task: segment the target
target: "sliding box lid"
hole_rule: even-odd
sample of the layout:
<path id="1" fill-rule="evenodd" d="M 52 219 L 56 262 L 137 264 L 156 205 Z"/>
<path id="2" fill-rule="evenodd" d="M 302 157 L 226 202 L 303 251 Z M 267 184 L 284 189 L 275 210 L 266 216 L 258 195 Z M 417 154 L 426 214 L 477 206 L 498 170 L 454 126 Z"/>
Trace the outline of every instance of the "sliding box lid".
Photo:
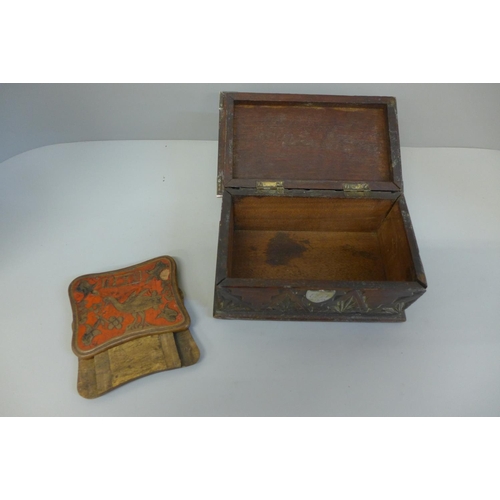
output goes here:
<path id="1" fill-rule="evenodd" d="M 399 191 L 403 190 L 396 106 L 394 97 L 373 97 L 247 93 L 221 93 L 219 138 L 218 193 L 222 194 L 224 187 L 242 187 L 255 188 L 264 181 L 281 182 L 284 189 L 316 189 L 349 190 L 353 187 L 374 191 Z"/>

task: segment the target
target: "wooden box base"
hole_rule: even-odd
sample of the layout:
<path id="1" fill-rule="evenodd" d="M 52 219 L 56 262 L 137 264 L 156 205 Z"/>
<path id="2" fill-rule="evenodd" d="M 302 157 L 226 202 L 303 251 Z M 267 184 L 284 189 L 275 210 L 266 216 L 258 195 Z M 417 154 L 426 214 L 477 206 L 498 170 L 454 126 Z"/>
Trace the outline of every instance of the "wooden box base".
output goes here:
<path id="1" fill-rule="evenodd" d="M 425 292 L 426 285 L 424 273 L 419 271 L 421 266 L 404 197 L 401 193 L 372 193 L 367 198 L 350 198 L 344 193 L 328 191 L 289 191 L 281 196 L 262 195 L 248 190 L 227 189 L 224 195 L 219 245 L 218 277 L 215 289 L 214 317 L 228 319 L 311 320 L 326 321 L 405 321 L 405 309 Z"/>

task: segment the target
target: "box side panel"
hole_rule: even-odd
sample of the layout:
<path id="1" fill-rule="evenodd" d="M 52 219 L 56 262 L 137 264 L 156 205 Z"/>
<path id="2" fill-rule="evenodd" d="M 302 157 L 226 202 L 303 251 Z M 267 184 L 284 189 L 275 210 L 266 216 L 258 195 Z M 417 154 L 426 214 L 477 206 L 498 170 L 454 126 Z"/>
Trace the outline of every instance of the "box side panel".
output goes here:
<path id="1" fill-rule="evenodd" d="M 414 281 L 417 279 L 415 266 L 413 261 L 400 207 L 397 202 L 391 209 L 387 216 L 378 229 L 378 237 L 380 245 L 381 253 L 387 279 L 391 281 Z"/>
<path id="2" fill-rule="evenodd" d="M 404 190 L 403 184 L 402 171 L 400 146 L 399 131 L 396 102 L 395 99 L 387 104 L 387 115 L 390 150 L 392 176 L 392 180 L 401 192 Z"/>
<path id="3" fill-rule="evenodd" d="M 234 228 L 233 205 L 232 197 L 229 192 L 225 190 L 222 198 L 221 217 L 219 225 L 219 235 L 217 256 L 216 273 L 215 284 L 219 283 L 230 275 L 232 263 L 233 240 Z"/>
<path id="4" fill-rule="evenodd" d="M 398 205 L 402 216 L 404 228 L 408 242 L 412 260 L 415 270 L 417 280 L 425 289 L 427 286 L 427 280 L 421 259 L 416 237 L 411 220 L 407 204 L 403 194 L 398 201 Z"/>
<path id="5" fill-rule="evenodd" d="M 233 149 L 233 130 L 234 108 L 234 100 L 230 94 L 225 93 L 221 93 L 219 109 L 219 128 L 218 151 L 218 165 L 217 188 L 217 196 L 222 196 L 224 187 L 229 185 L 232 179 Z"/>

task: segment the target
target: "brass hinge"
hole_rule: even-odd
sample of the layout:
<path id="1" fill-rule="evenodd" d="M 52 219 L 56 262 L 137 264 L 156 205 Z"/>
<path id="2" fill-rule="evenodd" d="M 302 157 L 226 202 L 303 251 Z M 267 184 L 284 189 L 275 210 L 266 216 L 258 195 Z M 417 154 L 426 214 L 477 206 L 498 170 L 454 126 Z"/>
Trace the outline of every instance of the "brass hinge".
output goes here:
<path id="1" fill-rule="evenodd" d="M 256 184 L 257 191 L 264 192 L 271 194 L 280 195 L 284 194 L 284 190 L 283 181 L 258 181 Z"/>
<path id="2" fill-rule="evenodd" d="M 343 183 L 343 190 L 347 197 L 362 197 L 367 196 L 370 191 L 369 184 L 365 183 Z"/>

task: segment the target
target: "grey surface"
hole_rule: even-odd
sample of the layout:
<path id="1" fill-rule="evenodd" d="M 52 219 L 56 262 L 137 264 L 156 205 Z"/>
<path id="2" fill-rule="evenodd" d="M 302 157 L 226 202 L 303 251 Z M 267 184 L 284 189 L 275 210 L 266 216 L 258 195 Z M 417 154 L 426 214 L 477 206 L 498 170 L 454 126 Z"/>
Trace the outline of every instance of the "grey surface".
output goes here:
<path id="1" fill-rule="evenodd" d="M 5 162 L 0 172 L 0 269 L 2 280 L 0 291 L 0 415 L 380 415 L 500 415 L 500 331 L 498 327 L 500 232 L 500 199 L 496 193 L 500 184 L 500 151 L 404 148 L 402 152 L 406 195 L 429 284 L 428 292 L 408 310 L 406 324 L 364 324 L 248 321 L 224 321 L 211 318 L 220 204 L 215 195 L 217 142 L 177 141 L 129 141 L 84 143 L 52 146 L 25 153 Z M 198 365 L 148 376 L 92 401 L 81 398 L 76 392 L 77 360 L 71 350 L 71 311 L 66 289 L 72 279 L 80 275 L 124 267 L 164 254 L 174 255 L 179 265 L 180 281 L 192 319 L 192 332 L 203 352 Z"/>
<path id="2" fill-rule="evenodd" d="M 132 140 L 147 139 L 216 140 L 218 131 L 218 95 L 221 90 L 264 92 L 305 93 L 361 95 L 391 95 L 397 97 L 402 145 L 414 147 L 460 147 L 500 149 L 500 84 L 272 84 L 212 84 L 0 84 L 0 162 L 17 154 L 45 145 L 70 142 L 127 139 Z"/>

